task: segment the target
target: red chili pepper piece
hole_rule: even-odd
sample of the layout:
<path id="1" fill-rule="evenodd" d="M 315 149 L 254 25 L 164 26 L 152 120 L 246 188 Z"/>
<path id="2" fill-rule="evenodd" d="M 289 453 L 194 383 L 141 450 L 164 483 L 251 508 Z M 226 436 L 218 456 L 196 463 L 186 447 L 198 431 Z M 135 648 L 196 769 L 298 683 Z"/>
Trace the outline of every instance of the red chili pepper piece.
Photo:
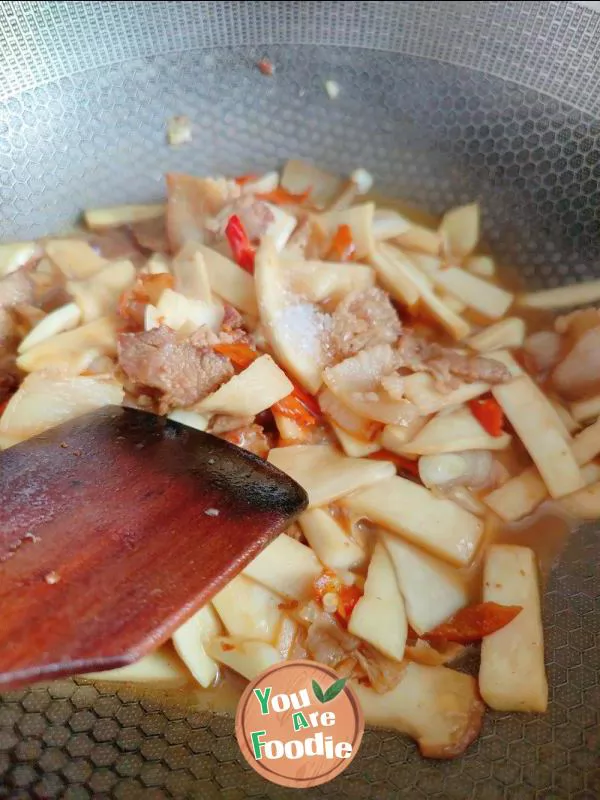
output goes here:
<path id="1" fill-rule="evenodd" d="M 314 580 L 313 585 L 314 593 L 317 600 L 322 601 L 324 595 L 330 592 L 337 592 L 340 585 L 339 581 L 335 573 L 329 569 L 324 569 L 318 577 Z"/>
<path id="2" fill-rule="evenodd" d="M 294 382 L 294 388 L 292 393 L 309 411 L 314 417 L 319 417 L 321 413 L 320 407 L 316 398 L 307 392 L 300 386 Z"/>
<path id="3" fill-rule="evenodd" d="M 251 243 L 244 227 L 240 219 L 237 215 L 232 215 L 228 221 L 225 231 L 234 259 L 238 265 L 251 274 L 254 272 L 255 250 Z"/>
<path id="4" fill-rule="evenodd" d="M 483 398 L 478 398 L 470 401 L 469 404 L 470 411 L 488 434 L 494 437 L 502 436 L 504 423 L 504 414 L 502 408 L 494 398 L 490 396 Z"/>
<path id="5" fill-rule="evenodd" d="M 501 629 L 510 623 L 522 610 L 522 606 L 507 606 L 491 602 L 484 602 L 461 609 L 447 621 L 421 637 L 426 641 L 441 640 L 465 644 L 477 641 Z"/>
<path id="6" fill-rule="evenodd" d="M 355 585 L 348 585 L 342 584 L 338 576 L 332 570 L 324 569 L 322 573 L 315 579 L 313 586 L 316 599 L 322 602 L 324 596 L 329 593 L 337 594 L 338 598 L 338 606 L 336 615 L 341 622 L 347 623 L 355 606 L 362 595 L 361 590 Z"/>
<path id="7" fill-rule="evenodd" d="M 292 611 L 298 608 L 299 604 L 298 600 L 289 598 L 289 599 L 278 603 L 278 609 L 285 611 Z"/>
<path id="8" fill-rule="evenodd" d="M 414 630 L 410 624 L 408 624 L 407 629 L 407 640 L 409 641 L 413 641 L 418 639 L 419 637 L 415 630 Z"/>
<path id="9" fill-rule="evenodd" d="M 352 231 L 349 225 L 343 224 L 338 227 L 333 237 L 326 257 L 330 260 L 343 262 L 352 260 L 356 251 L 356 247 L 352 235 Z"/>
<path id="10" fill-rule="evenodd" d="M 344 585 L 338 591 L 339 602 L 338 605 L 337 614 L 344 622 L 348 622 L 354 608 L 358 602 L 362 595 L 360 589 L 355 585 L 348 586 Z"/>
<path id="11" fill-rule="evenodd" d="M 230 344 L 224 343 L 216 344 L 213 348 L 216 352 L 226 357 L 231 361 L 233 365 L 239 368 L 244 369 L 259 357 L 259 353 L 257 352 L 247 344 L 239 342 Z"/>
<path id="12" fill-rule="evenodd" d="M 234 178 L 235 183 L 241 186 L 245 185 L 247 183 L 257 180 L 258 176 L 257 174 L 250 173 L 246 174 L 240 175 Z"/>
<path id="13" fill-rule="evenodd" d="M 292 204 L 302 204 L 306 202 L 311 192 L 310 188 L 303 192 L 298 194 L 294 194 L 280 186 L 269 192 L 256 195 L 257 199 L 277 205 Z"/>
<path id="14" fill-rule="evenodd" d="M 270 409 L 275 412 L 292 419 L 302 428 L 311 427 L 317 423 L 317 419 L 305 406 L 298 397 L 292 393 L 274 404 Z"/>
<path id="15" fill-rule="evenodd" d="M 274 65 L 268 58 L 263 58 L 257 62 L 257 66 L 260 71 L 263 75 L 269 76 L 273 76 L 274 72 Z"/>
<path id="16" fill-rule="evenodd" d="M 321 412 L 317 400 L 300 386 L 293 381 L 294 388 L 291 393 L 286 397 L 276 403 L 272 406 L 272 410 L 292 419 L 299 425 L 304 428 L 311 427 L 317 424 L 321 416 Z"/>

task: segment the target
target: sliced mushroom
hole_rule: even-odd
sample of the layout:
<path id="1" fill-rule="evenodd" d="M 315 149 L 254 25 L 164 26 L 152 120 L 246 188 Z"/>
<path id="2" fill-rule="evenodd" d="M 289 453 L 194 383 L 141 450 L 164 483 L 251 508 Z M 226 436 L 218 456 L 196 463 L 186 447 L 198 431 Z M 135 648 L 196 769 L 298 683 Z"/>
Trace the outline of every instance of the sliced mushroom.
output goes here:
<path id="1" fill-rule="evenodd" d="M 472 677 L 445 667 L 431 667 L 409 662 L 399 682 L 391 691 L 381 694 L 361 684 L 353 684 L 368 724 L 396 729 L 415 739 L 423 756 L 432 758 L 445 759 L 461 755 L 477 736 L 481 728 L 484 706 L 480 699 L 476 681 Z"/>

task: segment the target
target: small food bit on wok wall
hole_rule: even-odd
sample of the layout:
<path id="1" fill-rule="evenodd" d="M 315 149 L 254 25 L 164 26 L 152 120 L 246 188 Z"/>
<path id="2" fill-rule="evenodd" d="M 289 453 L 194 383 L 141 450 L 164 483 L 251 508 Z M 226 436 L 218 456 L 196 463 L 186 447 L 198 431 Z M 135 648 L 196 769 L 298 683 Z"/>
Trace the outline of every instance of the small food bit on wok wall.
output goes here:
<path id="1" fill-rule="evenodd" d="M 447 758 L 460 755 L 479 733 L 485 706 L 502 711 L 545 711 L 548 699 L 541 617 L 539 565 L 549 563 L 543 535 L 534 535 L 541 519 L 563 519 L 564 527 L 600 517 L 600 309 L 579 306 L 600 300 L 599 282 L 537 292 L 515 292 L 501 283 L 502 270 L 480 247 L 480 211 L 476 203 L 449 210 L 436 225 L 400 206 L 371 199 L 372 175 L 359 168 L 345 180 L 296 159 L 277 172 L 213 178 L 168 174 L 166 203 L 87 210 L 84 229 L 71 234 L 0 246 L 0 446 L 6 448 L 104 404 L 127 404 L 211 432 L 268 460 L 306 488 L 310 505 L 303 515 L 175 633 L 171 643 L 131 667 L 95 675 L 93 679 L 176 685 L 195 681 L 203 692 L 214 692 L 284 659 L 311 658 L 327 664 L 353 683 L 368 721 L 412 735 L 424 756 Z M 471 650 L 481 651 L 478 677 L 459 672 L 459 660 Z"/>

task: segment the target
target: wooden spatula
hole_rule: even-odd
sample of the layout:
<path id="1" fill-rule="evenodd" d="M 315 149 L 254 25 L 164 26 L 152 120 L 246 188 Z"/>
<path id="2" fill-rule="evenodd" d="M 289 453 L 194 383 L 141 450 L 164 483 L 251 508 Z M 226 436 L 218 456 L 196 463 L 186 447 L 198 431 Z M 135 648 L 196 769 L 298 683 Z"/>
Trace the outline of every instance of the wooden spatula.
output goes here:
<path id="1" fill-rule="evenodd" d="M 41 679 L 108 669 L 133 662 L 156 647 L 250 561 L 277 534 L 281 532 L 307 505 L 305 490 L 268 463 L 217 438 L 154 415 L 110 405 L 40 435 L 0 453 L 0 689 L 12 688 Z"/>

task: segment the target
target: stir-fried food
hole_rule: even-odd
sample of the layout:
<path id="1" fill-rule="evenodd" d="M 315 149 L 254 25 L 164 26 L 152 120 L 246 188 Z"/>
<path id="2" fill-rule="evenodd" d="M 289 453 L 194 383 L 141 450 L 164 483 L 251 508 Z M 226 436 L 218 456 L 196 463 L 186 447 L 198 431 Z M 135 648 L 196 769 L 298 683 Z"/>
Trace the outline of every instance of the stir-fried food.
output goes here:
<path id="1" fill-rule="evenodd" d="M 373 180 L 359 169 L 347 181 L 295 160 L 278 172 L 218 179 L 168 174 L 166 203 L 90 210 L 85 213 L 86 230 L 68 235 L 0 246 L 0 446 L 7 447 L 106 403 L 124 403 L 212 433 L 269 460 L 307 489 L 309 508 L 286 534 L 282 534 L 173 636 L 173 645 L 131 667 L 102 675 L 104 680 L 194 680 L 206 690 L 236 673 L 247 679 L 280 660 L 308 657 L 329 665 L 356 687 L 367 721 L 409 733 L 427 756 L 450 757 L 461 753 L 479 732 L 485 704 L 501 711 L 543 711 L 547 705 L 537 554 L 518 537 L 543 512 L 570 520 L 600 518 L 600 310 L 572 308 L 600 294 L 581 286 L 519 295 L 500 284 L 493 258 L 479 251 L 480 211 L 474 204 L 451 210 L 434 226 L 366 198 Z M 473 647 L 482 650 L 478 680 L 455 669 L 458 660 Z"/>

